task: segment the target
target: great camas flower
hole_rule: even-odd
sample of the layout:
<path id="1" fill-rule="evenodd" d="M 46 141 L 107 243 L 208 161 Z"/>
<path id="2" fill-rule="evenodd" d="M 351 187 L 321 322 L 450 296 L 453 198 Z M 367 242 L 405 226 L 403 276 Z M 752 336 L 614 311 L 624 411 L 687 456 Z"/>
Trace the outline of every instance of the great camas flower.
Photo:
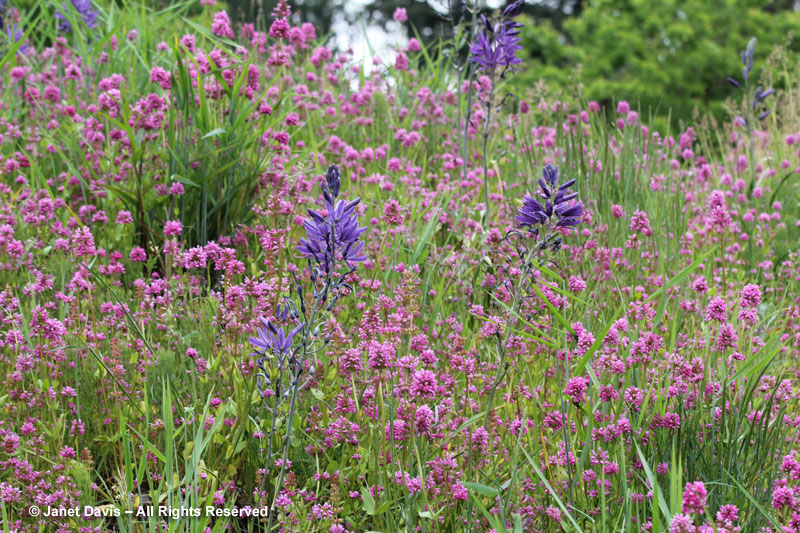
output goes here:
<path id="1" fill-rule="evenodd" d="M 70 0 L 73 9 L 87 27 L 94 30 L 98 25 L 97 18 L 98 12 L 92 8 L 92 4 L 90 0 Z M 57 10 L 55 14 L 55 18 L 61 21 L 59 27 L 60 31 L 68 32 L 72 30 L 72 26 L 62 11 Z M 70 9 L 66 1 L 62 3 L 62 10 L 66 11 Z"/>
<path id="2" fill-rule="evenodd" d="M 570 188 L 575 184 L 576 180 L 572 179 L 560 185 L 558 184 L 559 176 L 558 167 L 548 163 L 543 170 L 543 179 L 539 179 L 540 193 L 539 195 L 544 203 L 527 194 L 515 220 L 520 227 L 529 227 L 534 234 L 538 232 L 537 226 L 551 223 L 554 214 L 556 218 L 555 227 L 572 227 L 579 224 L 584 211 L 581 201 L 573 202 L 578 196 L 578 192 L 569 192 Z"/>
<path id="3" fill-rule="evenodd" d="M 522 59 L 516 56 L 517 52 L 521 50 L 519 30 L 522 24 L 511 19 L 521 14 L 524 4 L 523 0 L 518 0 L 505 8 L 500 24 L 492 25 L 483 14 L 481 18 L 485 30 L 478 34 L 475 41 L 471 43 L 470 49 L 471 55 L 471 61 L 477 65 L 478 70 L 486 70 L 493 71 L 500 67 L 508 68 L 514 65 L 522 63 Z"/>
<path id="4" fill-rule="evenodd" d="M 284 331 L 283 327 L 277 327 L 270 321 L 263 318 L 259 318 L 261 327 L 257 327 L 258 335 L 249 337 L 251 344 L 255 347 L 257 352 L 269 352 L 283 354 L 288 354 L 291 350 L 292 342 L 294 338 L 304 327 L 306 323 L 301 323 L 287 334 Z"/>
<path id="5" fill-rule="evenodd" d="M 325 216 L 309 208 L 308 213 L 311 218 L 305 220 L 304 225 L 307 232 L 307 238 L 301 239 L 297 250 L 304 256 L 313 259 L 326 275 L 335 270 L 337 261 L 342 260 L 353 271 L 356 264 L 367 259 L 362 252 L 364 243 L 358 239 L 367 227 L 358 227 L 358 216 L 354 209 L 360 202 L 360 197 L 346 203 L 342 200 L 336 201 L 340 191 L 341 179 L 338 167 L 331 165 L 326 173 L 326 185 L 322 186 L 327 215 Z"/>

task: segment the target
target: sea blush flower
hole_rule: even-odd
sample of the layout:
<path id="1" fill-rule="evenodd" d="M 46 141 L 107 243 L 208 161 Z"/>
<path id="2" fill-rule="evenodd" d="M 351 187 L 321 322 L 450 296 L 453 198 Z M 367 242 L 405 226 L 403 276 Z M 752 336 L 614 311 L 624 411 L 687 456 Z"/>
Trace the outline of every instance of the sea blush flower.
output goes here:
<path id="1" fill-rule="evenodd" d="M 717 513 L 716 517 L 718 521 L 722 521 L 733 522 L 738 520 L 738 513 L 739 511 L 736 505 L 722 505 Z"/>
<path id="2" fill-rule="evenodd" d="M 212 34 L 221 37 L 230 39 L 234 39 L 234 33 L 232 29 L 229 17 L 226 11 L 222 10 L 215 13 L 211 28 Z"/>
<path id="3" fill-rule="evenodd" d="M 755 284 L 747 284 L 742 290 L 740 294 L 740 307 L 745 308 L 757 307 L 761 302 L 761 290 L 759 286 Z"/>
<path id="4" fill-rule="evenodd" d="M 727 308 L 725 301 L 719 297 L 714 297 L 709 303 L 706 310 L 706 317 L 708 320 L 712 320 L 720 322 L 724 322 L 726 318 Z"/>
<path id="5" fill-rule="evenodd" d="M 429 370 L 417 370 L 413 376 L 413 381 L 411 387 L 411 391 L 413 395 L 425 398 L 434 398 L 438 388 L 436 374 Z"/>
<path id="6" fill-rule="evenodd" d="M 677 514 L 672 517 L 669 528 L 669 533 L 695 533 L 695 528 L 691 518 L 684 514 Z"/>
<path id="7" fill-rule="evenodd" d="M 182 231 L 182 222 L 175 220 L 177 221 L 167 221 L 164 226 L 164 230 L 163 231 L 165 236 L 179 236 Z"/>
<path id="8" fill-rule="evenodd" d="M 574 403 L 581 403 L 586 400 L 586 392 L 588 388 L 589 380 L 584 377 L 579 377 L 577 376 L 570 379 L 564 390 L 564 394 L 570 397 Z"/>
<path id="9" fill-rule="evenodd" d="M 641 233 L 646 236 L 652 235 L 652 229 L 648 218 L 646 212 L 636 210 L 633 214 L 631 221 L 630 230 L 635 233 Z"/>
<path id="10" fill-rule="evenodd" d="M 772 505 L 774 509 L 779 510 L 785 507 L 792 508 L 795 506 L 795 500 L 793 491 L 790 487 L 784 486 L 775 488 L 773 495 Z"/>
<path id="11" fill-rule="evenodd" d="M 163 68 L 155 66 L 151 70 L 150 77 L 150 81 L 158 84 L 162 89 L 166 90 L 170 89 L 171 85 L 171 74 Z"/>
<path id="12" fill-rule="evenodd" d="M 582 278 L 575 276 L 570 276 L 568 284 L 569 290 L 575 292 L 582 292 L 586 287 L 586 282 Z"/>
<path id="13" fill-rule="evenodd" d="M 435 421 L 435 414 L 428 405 L 422 405 L 416 409 L 414 428 L 418 434 L 427 434 Z"/>
<path id="14" fill-rule="evenodd" d="M 285 39 L 288 37 L 290 29 L 290 25 L 286 19 L 287 18 L 276 18 L 272 23 L 269 30 L 269 36 L 275 39 Z"/>
<path id="15" fill-rule="evenodd" d="M 682 506 L 683 512 L 689 514 L 693 513 L 702 514 L 706 503 L 707 492 L 703 482 L 701 481 L 687 483 L 683 491 Z"/>
<path id="16" fill-rule="evenodd" d="M 737 348 L 738 335 L 734 327 L 730 324 L 721 324 L 717 342 L 717 351 L 723 351 L 727 348 Z"/>
<path id="17" fill-rule="evenodd" d="M 147 256 L 145 250 L 138 246 L 131 249 L 129 257 L 131 261 L 136 262 L 143 262 L 147 260 Z"/>

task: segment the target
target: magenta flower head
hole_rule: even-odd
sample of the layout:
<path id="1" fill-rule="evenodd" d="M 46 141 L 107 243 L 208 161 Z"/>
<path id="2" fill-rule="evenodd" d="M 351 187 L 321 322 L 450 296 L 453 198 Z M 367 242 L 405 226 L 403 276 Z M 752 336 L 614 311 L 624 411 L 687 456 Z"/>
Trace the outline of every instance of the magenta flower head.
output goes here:
<path id="1" fill-rule="evenodd" d="M 687 483 L 683 491 L 682 508 L 683 512 L 689 514 L 694 513 L 703 515 L 706 502 L 707 492 L 703 482 L 701 481 Z"/>
<path id="2" fill-rule="evenodd" d="M 688 516 L 684 514 L 675 514 L 672 518 L 669 528 L 669 533 L 695 533 L 695 528 L 692 519 Z"/>

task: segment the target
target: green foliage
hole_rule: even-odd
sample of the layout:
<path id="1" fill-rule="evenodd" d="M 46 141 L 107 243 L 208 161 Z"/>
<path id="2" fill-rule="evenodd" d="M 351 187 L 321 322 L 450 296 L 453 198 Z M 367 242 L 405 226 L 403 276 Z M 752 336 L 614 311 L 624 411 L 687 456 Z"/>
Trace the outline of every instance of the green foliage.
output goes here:
<path id="1" fill-rule="evenodd" d="M 753 35 L 759 39 L 753 78 L 759 79 L 762 62 L 777 45 L 788 45 L 791 50 L 800 50 L 800 42 L 792 33 L 800 22 L 800 13 L 789 10 L 766 11 L 759 2 L 736 0 L 717 2 L 668 0 L 663 2 L 600 0 L 589 3 L 580 15 L 566 20 L 562 34 L 547 20 L 537 24 L 528 19 L 524 28 L 522 42 L 528 55 L 524 71 L 512 79 L 521 96 L 538 81 L 546 82 L 554 95 L 567 98 L 574 94 L 578 84 L 582 98 L 608 104 L 625 99 L 645 112 L 654 111 L 664 117 L 671 110 L 673 118 L 686 121 L 691 118 L 694 109 L 713 113 L 718 119 L 725 117 L 723 105 L 725 98 L 739 94 L 725 81 L 729 77 L 741 78 L 741 65 L 738 54 Z"/>

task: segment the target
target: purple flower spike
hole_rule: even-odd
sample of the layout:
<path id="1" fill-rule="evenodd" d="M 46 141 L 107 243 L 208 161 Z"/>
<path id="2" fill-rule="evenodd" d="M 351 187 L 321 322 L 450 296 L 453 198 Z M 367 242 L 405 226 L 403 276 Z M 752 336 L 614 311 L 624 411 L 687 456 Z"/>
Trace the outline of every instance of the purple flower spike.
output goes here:
<path id="1" fill-rule="evenodd" d="M 525 3 L 523 0 L 517 0 L 511 4 L 504 9 L 503 13 L 503 17 L 513 18 L 520 15 L 524 9 Z"/>
<path id="2" fill-rule="evenodd" d="M 330 165 L 326 173 L 326 182 L 330 193 L 335 200 L 338 196 L 340 191 L 341 181 L 341 175 L 339 170 L 336 165 Z"/>
<path id="3" fill-rule="evenodd" d="M 267 351 L 277 354 L 285 355 L 290 352 L 293 339 L 299 332 L 303 330 L 305 323 L 301 323 L 287 334 L 284 333 L 283 327 L 278 328 L 270 321 L 260 317 L 261 327 L 257 328 L 258 336 L 250 336 L 250 342 L 255 348 L 257 352 L 262 354 Z"/>
<path id="4" fill-rule="evenodd" d="M 80 17 L 84 23 L 88 28 L 93 29 L 98 26 L 97 18 L 98 12 L 92 8 L 92 4 L 90 0 L 69 0 L 75 11 Z M 61 11 L 57 10 L 55 14 L 55 18 L 61 21 L 59 28 L 61 31 L 68 32 L 72 30 L 72 26 Z M 65 0 L 62 4 L 62 8 L 65 12 L 68 8 L 67 3 Z"/>
<path id="5" fill-rule="evenodd" d="M 316 211 L 309 209 L 308 213 L 311 218 L 305 220 L 304 224 L 308 238 L 301 239 L 298 248 L 299 254 L 313 259 L 325 274 L 330 274 L 337 261 L 341 259 L 351 269 L 355 269 L 355 264 L 368 259 L 362 252 L 364 245 L 359 239 L 367 228 L 358 226 L 358 216 L 354 209 L 360 202 L 360 198 L 346 203 L 341 200 L 334 202 L 339 193 L 341 178 L 339 168 L 331 164 L 326 174 L 326 185 L 323 185 L 323 193 L 328 214 L 324 217 Z"/>
<path id="6" fill-rule="evenodd" d="M 12 46 L 16 45 L 19 42 L 24 39 L 24 30 L 18 27 L 16 21 L 13 25 L 9 25 L 5 30 L 6 36 L 9 40 Z M 19 52 L 24 53 L 29 49 L 29 45 L 23 43 L 18 50 Z"/>
<path id="7" fill-rule="evenodd" d="M 523 201 L 523 207 L 519 209 L 516 219 L 517 224 L 522 227 L 529 227 L 544 223 L 547 219 L 547 215 L 545 213 L 545 208 L 535 199 L 529 195 L 526 195 Z"/>
<path id="8" fill-rule="evenodd" d="M 559 174 L 558 167 L 552 164 L 547 164 L 543 170 L 543 176 L 545 180 L 551 187 L 555 187 L 557 183 Z"/>
<path id="9" fill-rule="evenodd" d="M 523 200 L 523 205 L 519 210 L 515 220 L 519 227 L 528 227 L 536 234 L 534 226 L 546 224 L 554 215 L 556 216 L 555 227 L 572 227 L 578 225 L 584 212 L 583 204 L 579 202 L 571 203 L 578 196 L 578 192 L 569 192 L 570 188 L 577 182 L 572 178 L 559 186 L 559 173 L 557 165 L 547 164 L 543 170 L 543 177 L 538 180 L 541 198 L 546 199 L 544 206 L 527 193 Z"/>
<path id="10" fill-rule="evenodd" d="M 759 93 L 757 97 L 759 101 L 762 101 L 767 97 L 774 93 L 776 91 L 772 88 L 771 88 Z"/>
<path id="11" fill-rule="evenodd" d="M 515 65 L 522 63 L 522 59 L 518 58 L 516 54 L 521 49 L 519 31 L 523 24 L 510 20 L 505 20 L 500 24 L 493 26 L 484 15 L 480 16 L 485 30 L 478 34 L 475 41 L 470 45 L 471 61 L 477 65 L 479 70 L 488 70 L 493 72 L 499 67 L 506 69 Z M 503 13 L 503 19 L 512 18 L 520 14 L 524 5 L 523 0 L 518 0 L 506 8 Z"/>

